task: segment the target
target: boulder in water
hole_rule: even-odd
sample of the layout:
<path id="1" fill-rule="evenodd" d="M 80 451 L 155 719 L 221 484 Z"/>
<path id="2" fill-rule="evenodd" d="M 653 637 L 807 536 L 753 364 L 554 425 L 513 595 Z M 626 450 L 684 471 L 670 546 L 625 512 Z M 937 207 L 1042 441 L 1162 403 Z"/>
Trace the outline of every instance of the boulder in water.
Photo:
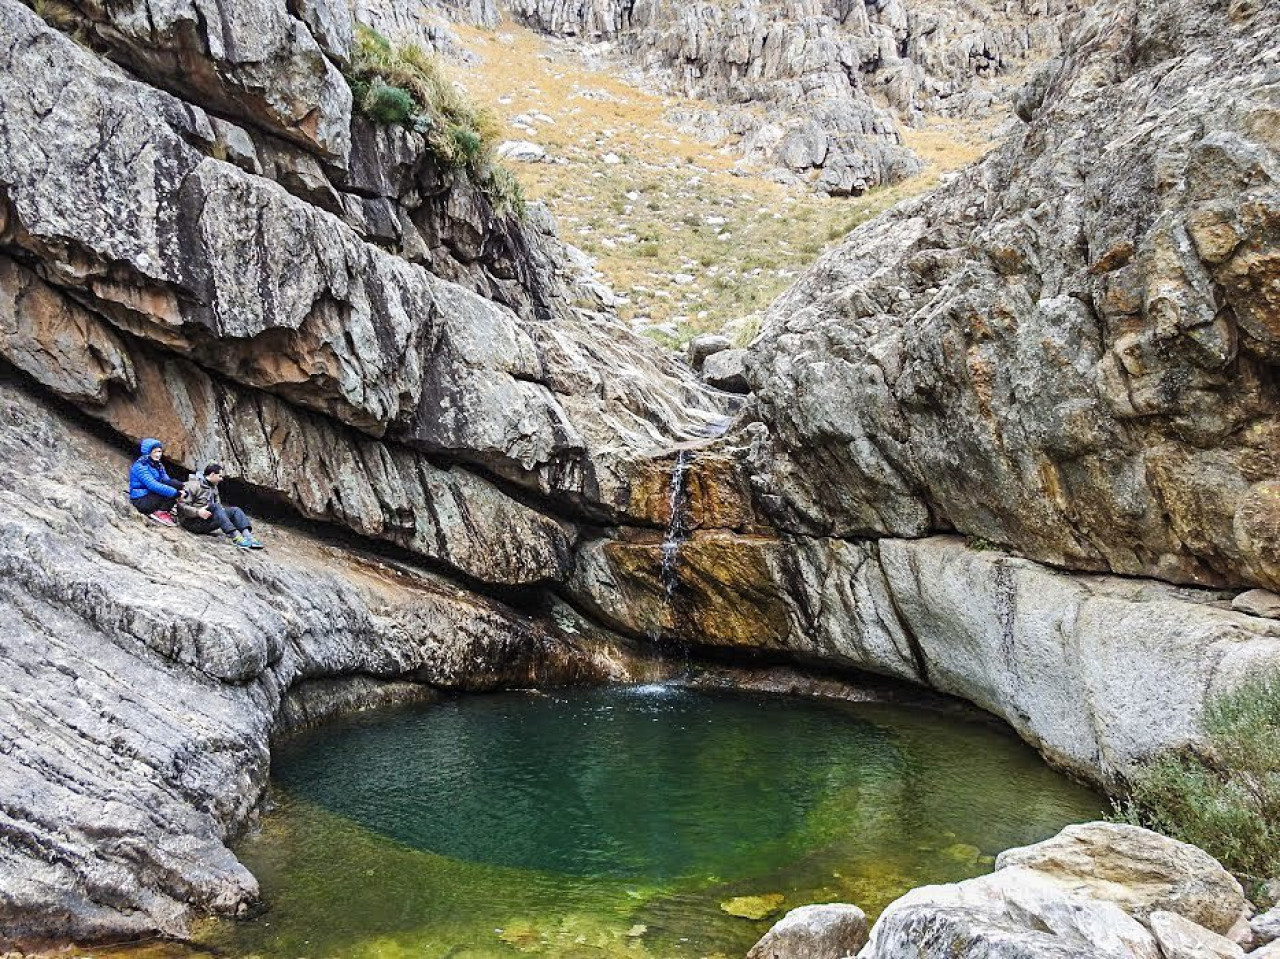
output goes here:
<path id="1" fill-rule="evenodd" d="M 866 944 L 869 928 L 865 913 L 855 905 L 843 903 L 804 906 L 790 911 L 764 935 L 747 954 L 747 959 L 837 959 L 854 954 Z"/>

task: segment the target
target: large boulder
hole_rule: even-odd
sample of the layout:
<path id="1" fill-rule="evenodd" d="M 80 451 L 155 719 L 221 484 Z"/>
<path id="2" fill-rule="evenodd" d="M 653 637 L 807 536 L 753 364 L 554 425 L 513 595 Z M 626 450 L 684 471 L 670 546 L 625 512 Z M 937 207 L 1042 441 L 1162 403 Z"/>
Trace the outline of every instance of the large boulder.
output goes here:
<path id="1" fill-rule="evenodd" d="M 1226 934 L 1250 910 L 1240 885 L 1216 860 L 1198 848 L 1139 827 L 1116 823 L 1090 823 L 1068 827 L 1056 836 L 1037 845 L 1007 850 L 996 859 L 997 870 L 1014 868 L 1032 870 L 1071 893 L 1113 901 L 1135 917 L 1147 921 L 1156 912 L 1170 912 L 1219 934 Z"/>
<path id="2" fill-rule="evenodd" d="M 834 903 L 804 906 L 790 911 L 761 938 L 747 954 L 747 959 L 842 959 L 855 953 L 865 945 L 869 931 L 867 919 L 862 910 L 851 904 Z"/>
<path id="3" fill-rule="evenodd" d="M 859 959 L 896 959 L 906 955 L 922 959 L 1018 959 L 1043 956 L 1076 959 L 1161 959 L 1152 934 L 1114 903 L 1073 894 L 1032 870 L 1016 868 L 952 885 L 918 887 L 891 904 L 879 918 Z"/>
<path id="4" fill-rule="evenodd" d="M 1277 4 L 1126 0 L 1092 5 L 1072 35 L 1030 123 L 990 156 L 929 195 L 858 228 L 771 307 L 748 364 L 756 417 L 770 432 L 753 462 L 756 486 L 777 524 L 805 535 L 913 537 L 953 529 L 1060 567 L 1148 576 L 1201 586 L 1280 587 L 1280 379 L 1280 331 L 1276 326 L 1280 153 L 1274 123 L 1274 87 L 1266 68 L 1280 16 Z"/>
<path id="5" fill-rule="evenodd" d="M 1197 848 L 1137 827 L 1106 823 L 1091 823 L 1070 827 L 1046 842 L 1001 854 L 994 873 L 955 884 L 916 888 L 890 905 L 877 922 L 859 959 L 927 959 L 1011 959 L 1015 957 L 1052 956 L 1094 959 L 1239 959 L 1241 947 L 1205 928 L 1206 924 L 1226 931 L 1248 912 L 1239 884 L 1211 857 Z"/>

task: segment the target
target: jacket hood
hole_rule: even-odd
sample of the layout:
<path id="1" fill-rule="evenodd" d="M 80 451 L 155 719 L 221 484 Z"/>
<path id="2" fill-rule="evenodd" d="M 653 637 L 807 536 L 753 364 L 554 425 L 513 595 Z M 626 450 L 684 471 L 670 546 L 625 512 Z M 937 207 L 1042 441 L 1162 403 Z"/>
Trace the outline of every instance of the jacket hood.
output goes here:
<path id="1" fill-rule="evenodd" d="M 140 453 L 143 458 L 149 457 L 152 451 L 158 447 L 164 446 L 159 440 L 152 438 L 144 438 L 140 444 Z"/>

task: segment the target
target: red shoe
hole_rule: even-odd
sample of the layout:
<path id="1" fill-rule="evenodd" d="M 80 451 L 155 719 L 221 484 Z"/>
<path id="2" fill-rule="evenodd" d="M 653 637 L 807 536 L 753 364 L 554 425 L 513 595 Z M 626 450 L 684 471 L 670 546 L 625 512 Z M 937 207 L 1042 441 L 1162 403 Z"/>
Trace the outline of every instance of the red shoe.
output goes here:
<path id="1" fill-rule="evenodd" d="M 156 511 L 148 515 L 148 518 L 161 525 L 169 527 L 174 527 L 177 525 L 170 513 L 167 511 Z"/>

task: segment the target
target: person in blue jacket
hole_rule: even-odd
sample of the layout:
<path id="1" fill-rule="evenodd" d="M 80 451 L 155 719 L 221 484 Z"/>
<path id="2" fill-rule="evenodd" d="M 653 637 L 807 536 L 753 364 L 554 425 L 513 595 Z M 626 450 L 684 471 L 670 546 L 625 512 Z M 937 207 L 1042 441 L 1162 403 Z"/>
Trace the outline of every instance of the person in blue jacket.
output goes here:
<path id="1" fill-rule="evenodd" d="M 177 524 L 169 512 L 181 496 L 182 482 L 170 477 L 161 461 L 163 453 L 162 443 L 158 439 L 146 438 L 140 442 L 140 455 L 131 465 L 129 481 L 129 494 L 132 505 L 141 513 L 159 524 L 172 527 Z"/>

